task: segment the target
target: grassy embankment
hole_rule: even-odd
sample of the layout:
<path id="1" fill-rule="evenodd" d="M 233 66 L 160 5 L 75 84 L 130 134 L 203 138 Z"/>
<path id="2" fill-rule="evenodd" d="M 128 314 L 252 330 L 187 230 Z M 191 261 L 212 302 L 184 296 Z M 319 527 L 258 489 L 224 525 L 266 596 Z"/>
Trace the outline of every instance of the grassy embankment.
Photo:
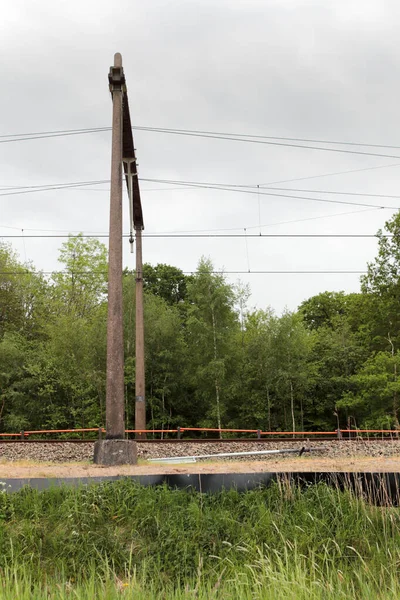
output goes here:
<path id="1" fill-rule="evenodd" d="M 40 493 L 27 489 L 15 494 L 0 493 L 0 599 L 24 600 L 77 598 L 82 600 L 128 598 L 138 600 L 195 598 L 201 600 L 219 598 L 296 600 L 333 599 L 396 599 L 400 597 L 400 509 L 372 506 L 351 494 L 319 485 L 302 490 L 277 484 L 267 489 L 241 494 L 231 491 L 212 496 L 163 488 L 143 488 L 126 481 L 78 489 L 56 488 Z"/>

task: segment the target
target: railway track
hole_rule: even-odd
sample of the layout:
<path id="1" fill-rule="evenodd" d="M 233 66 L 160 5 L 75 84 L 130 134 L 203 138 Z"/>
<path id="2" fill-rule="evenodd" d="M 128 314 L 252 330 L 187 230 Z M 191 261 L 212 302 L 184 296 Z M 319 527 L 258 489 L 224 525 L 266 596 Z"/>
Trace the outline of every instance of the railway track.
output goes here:
<path id="1" fill-rule="evenodd" d="M 288 436 L 284 438 L 280 437 L 263 439 L 251 438 L 225 438 L 221 439 L 217 438 L 181 439 L 155 439 L 137 440 L 138 445 L 147 444 L 215 444 L 244 443 L 270 444 L 275 443 L 281 444 L 285 443 L 317 441 L 320 442 L 326 441 L 333 442 L 346 442 L 350 443 L 355 442 L 391 442 L 395 441 L 400 442 L 400 437 L 364 437 L 360 436 L 356 437 L 342 437 L 342 438 L 318 436 L 302 437 L 290 437 Z M 0 444 L 63 444 L 67 443 L 80 444 L 92 444 L 97 441 L 97 438 L 89 439 L 14 439 L 0 439 Z"/>
<path id="2" fill-rule="evenodd" d="M 339 439 L 322 435 L 294 438 L 289 436 L 263 439 L 251 438 L 245 438 L 209 439 L 205 438 L 191 439 L 158 439 L 138 440 L 137 445 L 138 457 L 142 460 L 199 455 L 209 455 L 231 453 L 245 453 L 255 451 L 289 449 L 293 451 L 299 451 L 302 447 L 323 451 L 324 456 L 337 459 L 361 456 L 373 458 L 400 456 L 400 438 L 391 437 L 381 438 L 345 438 Z M 93 448 L 95 439 L 34 439 L 30 438 L 25 440 L 17 439 L 0 441 L 0 477 L 3 461 L 25 461 L 58 463 L 79 462 L 86 462 L 90 463 L 93 459 Z"/>

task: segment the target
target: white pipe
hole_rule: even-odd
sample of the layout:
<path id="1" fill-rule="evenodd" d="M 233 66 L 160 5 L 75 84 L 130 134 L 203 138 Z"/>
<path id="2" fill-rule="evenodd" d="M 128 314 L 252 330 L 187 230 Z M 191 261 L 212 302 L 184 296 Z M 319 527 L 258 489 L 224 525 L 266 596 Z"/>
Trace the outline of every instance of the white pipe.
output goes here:
<path id="1" fill-rule="evenodd" d="M 261 456 L 265 455 L 285 453 L 299 453 L 310 452 L 313 450 L 325 450 L 325 448 L 303 448 L 299 449 L 282 449 L 258 451 L 213 454 L 199 455 L 185 456 L 149 459 L 149 462 L 174 463 L 180 462 L 181 463 L 194 463 L 197 459 L 220 458 L 225 458 L 247 456 L 253 456 L 257 455 Z"/>

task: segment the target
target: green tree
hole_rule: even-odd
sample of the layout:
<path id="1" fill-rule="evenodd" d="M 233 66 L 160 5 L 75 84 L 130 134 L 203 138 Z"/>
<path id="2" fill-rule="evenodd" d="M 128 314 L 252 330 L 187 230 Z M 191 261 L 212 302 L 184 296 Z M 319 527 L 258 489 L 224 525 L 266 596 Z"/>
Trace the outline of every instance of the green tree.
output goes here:
<path id="1" fill-rule="evenodd" d="M 235 294 L 232 286 L 227 283 L 223 274 L 214 272 L 214 267 L 210 260 L 202 258 L 192 282 L 188 286 L 188 300 L 187 341 L 190 358 L 189 367 L 192 373 L 192 383 L 195 393 L 198 421 L 208 426 L 216 425 L 221 428 L 227 406 L 227 398 L 226 393 L 232 373 L 232 351 L 235 334 L 239 329 L 238 316 L 234 309 L 235 299 Z"/>
<path id="2" fill-rule="evenodd" d="M 235 400 L 230 408 L 230 414 L 236 406 L 235 417 L 230 425 L 242 428 L 261 429 L 270 431 L 277 426 L 273 413 L 275 394 L 276 372 L 277 365 L 273 351 L 274 343 L 277 334 L 278 320 L 271 309 L 254 311 L 246 315 L 244 322 L 244 329 L 241 334 L 241 346 L 243 350 L 241 364 L 241 368 L 237 371 L 239 375 L 236 381 Z"/>
<path id="3" fill-rule="evenodd" d="M 353 390 L 349 390 L 338 403 L 338 407 L 342 410 L 356 423 L 366 428 L 375 427 L 383 428 L 392 427 L 399 429 L 399 411 L 400 381 L 397 375 L 400 371 L 400 352 L 393 353 L 381 351 L 375 354 L 368 359 L 356 375 L 352 377 Z"/>
<path id="4" fill-rule="evenodd" d="M 176 304 L 185 301 L 187 296 L 187 285 L 192 281 L 192 276 L 187 276 L 178 268 L 164 264 L 158 264 L 154 266 L 146 262 L 143 267 L 144 290 L 162 298 L 169 304 Z"/>
<path id="5" fill-rule="evenodd" d="M 338 407 L 338 402 L 343 395 L 353 388 L 353 377 L 368 356 L 368 348 L 364 346 L 363 339 L 357 332 L 353 332 L 348 319 L 344 316 L 337 316 L 332 322 L 331 326 L 321 326 L 315 333 L 314 344 L 310 358 L 316 369 L 316 375 L 308 395 L 309 399 L 309 423 L 315 427 L 329 430 L 340 426 L 340 413 Z"/>
<path id="6" fill-rule="evenodd" d="M 107 290 L 107 249 L 101 242 L 93 238 L 84 238 L 82 233 L 76 236 L 70 236 L 67 242 L 62 244 L 58 261 L 64 266 L 62 271 L 53 273 L 52 278 L 54 283 L 53 290 L 54 298 L 57 302 L 56 309 L 59 314 L 69 313 L 82 317 L 90 316 L 91 312 L 104 301 Z"/>
<path id="7" fill-rule="evenodd" d="M 27 348 L 27 342 L 21 334 L 14 332 L 6 332 L 0 340 L 0 430 L 19 431 L 24 428 L 27 423 L 26 417 L 20 421 L 13 419 L 16 406 L 19 402 L 20 398 L 18 387 L 19 382 L 23 377 L 24 364 Z"/>
<path id="8" fill-rule="evenodd" d="M 288 427 L 288 420 L 293 431 L 297 430 L 299 423 L 301 430 L 304 430 L 304 417 L 306 406 L 307 393 L 311 386 L 315 377 L 315 365 L 310 361 L 310 357 L 315 338 L 305 327 L 300 315 L 286 311 L 279 320 L 273 348 L 276 364 L 276 389 L 277 399 L 283 412 L 285 427 Z"/>
<path id="9" fill-rule="evenodd" d="M 370 324 L 370 342 L 373 350 L 382 350 L 398 352 L 400 339 L 400 313 L 399 309 L 400 303 L 400 213 L 396 213 L 385 225 L 385 233 L 379 230 L 377 234 L 378 242 L 378 254 L 374 261 L 368 264 L 367 274 L 361 278 L 361 286 L 363 294 L 369 299 L 368 319 Z"/>
<path id="10" fill-rule="evenodd" d="M 46 319 L 47 305 L 45 297 L 47 292 L 47 285 L 42 275 L 35 272 L 31 265 L 23 265 L 11 247 L 0 242 L 0 340 L 6 331 L 22 332 L 28 336 L 37 336 L 41 323 Z"/>

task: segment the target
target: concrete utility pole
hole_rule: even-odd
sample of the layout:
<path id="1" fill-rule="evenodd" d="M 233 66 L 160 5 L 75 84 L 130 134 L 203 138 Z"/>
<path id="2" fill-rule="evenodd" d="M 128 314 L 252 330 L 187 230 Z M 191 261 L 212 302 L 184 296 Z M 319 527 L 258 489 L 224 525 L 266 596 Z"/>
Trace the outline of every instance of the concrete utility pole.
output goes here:
<path id="1" fill-rule="evenodd" d="M 124 361 L 123 328 L 122 261 L 122 168 L 123 148 L 122 144 L 123 132 L 123 118 L 122 107 L 125 82 L 121 56 L 118 52 L 114 58 L 114 67 L 110 68 L 109 79 L 113 105 L 112 137 L 111 178 L 110 213 L 109 246 L 108 291 L 107 349 L 107 378 L 106 401 L 106 439 L 125 439 L 124 400 Z"/>
<path id="2" fill-rule="evenodd" d="M 135 390 L 135 429 L 140 429 L 144 430 L 146 426 L 145 380 L 144 338 L 144 321 L 143 298 L 142 248 L 142 226 L 135 227 L 136 235 L 136 345 Z M 146 433 L 136 433 L 136 439 L 146 439 Z"/>
<path id="3" fill-rule="evenodd" d="M 114 66 L 109 69 L 109 87 L 112 95 L 113 107 L 112 134 L 110 214 L 108 292 L 107 349 L 106 398 L 106 439 L 97 441 L 94 450 L 94 463 L 107 465 L 132 464 L 137 463 L 137 451 L 136 442 L 125 439 L 124 396 L 124 363 L 123 318 L 122 253 L 122 172 L 126 133 L 126 122 L 128 118 L 130 127 L 129 108 L 127 104 L 126 86 L 121 54 L 116 53 L 114 57 Z M 131 132 L 127 153 L 134 146 Z"/>

